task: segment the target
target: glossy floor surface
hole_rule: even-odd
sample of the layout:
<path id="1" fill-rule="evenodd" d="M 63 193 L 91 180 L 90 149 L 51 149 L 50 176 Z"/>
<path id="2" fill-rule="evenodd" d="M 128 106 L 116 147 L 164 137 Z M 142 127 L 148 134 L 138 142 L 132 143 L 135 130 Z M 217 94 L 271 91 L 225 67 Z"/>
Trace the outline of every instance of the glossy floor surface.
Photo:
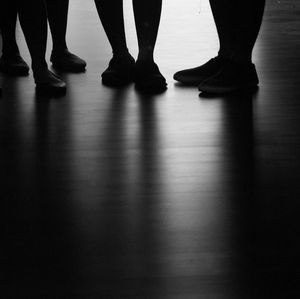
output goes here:
<path id="1" fill-rule="evenodd" d="M 298 266 L 300 225 L 299 215 L 300 201 L 300 55 L 300 6 L 297 1 L 268 1 L 264 21 L 254 55 L 261 82 L 259 90 L 222 97 L 204 97 L 194 88 L 177 86 L 171 77 L 176 70 L 201 64 L 216 54 L 218 47 L 216 32 L 207 0 L 165 0 L 156 53 L 157 60 L 170 85 L 166 93 L 154 96 L 146 96 L 136 91 L 133 85 L 118 91 L 101 85 L 100 76 L 110 58 L 110 49 L 97 17 L 93 1 L 71 0 L 68 37 L 69 49 L 87 60 L 88 68 L 85 74 L 62 74 L 68 85 L 67 96 L 60 98 L 39 98 L 35 96 L 32 74 L 22 78 L 2 77 L 3 92 L 0 98 L 0 167 L 2 214 L 4 234 L 1 257 L 1 298 L 139 298 L 172 299 L 299 298 L 300 270 Z M 130 2 L 125 1 L 129 49 L 136 55 L 136 41 Z M 24 57 L 30 61 L 21 31 L 18 28 L 18 40 Z M 51 47 L 51 38 L 48 47 L 48 58 Z"/>

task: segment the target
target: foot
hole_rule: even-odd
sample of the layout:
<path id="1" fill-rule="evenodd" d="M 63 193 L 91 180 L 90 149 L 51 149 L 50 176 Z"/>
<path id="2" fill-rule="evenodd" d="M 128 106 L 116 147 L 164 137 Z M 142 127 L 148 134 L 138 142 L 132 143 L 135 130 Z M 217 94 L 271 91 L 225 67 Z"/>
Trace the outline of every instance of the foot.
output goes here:
<path id="1" fill-rule="evenodd" d="M 9 55 L 3 55 L 0 59 L 0 71 L 4 73 L 16 76 L 23 76 L 28 75 L 29 71 L 29 67 L 27 64 L 20 55 L 19 53 L 15 53 L 17 54 Z"/>
<path id="2" fill-rule="evenodd" d="M 218 73 L 214 76 L 202 82 L 198 87 L 200 91 L 209 93 L 218 94 L 222 94 L 234 92 L 238 90 L 255 88 L 259 82 L 256 70 L 254 64 L 250 62 L 246 64 L 237 63 L 232 61 L 228 64 Z"/>
<path id="3" fill-rule="evenodd" d="M 197 86 L 203 81 L 209 78 L 219 72 L 222 67 L 228 62 L 227 60 L 219 56 L 216 57 L 211 59 L 207 62 L 201 66 L 189 69 L 187 69 L 177 72 L 173 75 L 174 80 L 181 82 L 182 84 L 189 85 L 193 85 Z"/>
<path id="4" fill-rule="evenodd" d="M 69 72 L 84 72 L 86 67 L 86 62 L 82 59 L 74 54 L 73 54 L 66 49 L 62 51 L 58 52 L 52 51 L 51 58 L 50 56 L 50 60 L 52 63 L 53 67 L 59 70 Z"/>
<path id="5" fill-rule="evenodd" d="M 53 73 L 47 69 L 46 70 L 40 71 L 35 71 L 34 73 L 34 77 L 36 85 L 36 90 L 39 94 L 52 95 L 61 95 L 65 94 L 66 90 L 66 83 L 60 79 Z"/>
<path id="6" fill-rule="evenodd" d="M 167 88 L 167 84 L 166 80 L 162 74 L 161 73 L 158 67 L 154 62 L 142 61 L 137 61 L 135 68 L 135 83 L 137 88 L 148 92 L 158 92 L 163 91 Z"/>
<path id="7" fill-rule="evenodd" d="M 113 57 L 110 61 L 108 67 L 102 74 L 102 82 L 104 85 L 118 87 L 118 86 L 122 86 L 127 84 L 133 82 L 134 77 L 134 73 L 135 61 L 133 57 L 128 53 L 128 54 L 120 56 L 113 56 Z"/>

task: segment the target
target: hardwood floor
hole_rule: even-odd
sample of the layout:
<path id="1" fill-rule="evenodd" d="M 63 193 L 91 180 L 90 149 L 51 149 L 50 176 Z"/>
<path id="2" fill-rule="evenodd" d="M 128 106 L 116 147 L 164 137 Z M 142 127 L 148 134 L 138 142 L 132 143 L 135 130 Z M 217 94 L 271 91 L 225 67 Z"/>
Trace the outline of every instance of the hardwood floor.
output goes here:
<path id="1" fill-rule="evenodd" d="M 32 75 L 20 78 L 2 77 L 3 92 L 0 98 L 0 176 L 4 237 L 0 276 L 2 298 L 184 298 L 224 299 L 243 298 L 298 298 L 300 281 L 299 259 L 300 141 L 299 131 L 300 117 L 300 25 L 300 6 L 296 0 L 282 1 L 268 1 L 263 25 L 255 51 L 255 60 L 260 78 L 260 88 L 252 93 L 243 92 L 225 97 L 204 97 L 194 88 L 177 86 L 171 77 L 175 71 L 201 63 L 217 53 L 218 43 L 208 2 L 192 0 L 185 8 L 181 0 L 165 1 L 156 54 L 158 62 L 169 83 L 168 92 L 153 97 L 140 94 L 131 86 L 117 91 L 101 85 L 100 76 L 110 58 L 110 49 L 91 1 L 72 0 L 71 4 L 68 37 L 69 49 L 87 59 L 88 68 L 85 74 L 61 74 L 68 84 L 68 92 L 64 98 L 36 98 Z M 129 1 L 125 2 L 129 46 L 136 55 L 136 41 Z M 22 35 L 18 29 L 18 40 L 24 57 L 30 61 Z"/>

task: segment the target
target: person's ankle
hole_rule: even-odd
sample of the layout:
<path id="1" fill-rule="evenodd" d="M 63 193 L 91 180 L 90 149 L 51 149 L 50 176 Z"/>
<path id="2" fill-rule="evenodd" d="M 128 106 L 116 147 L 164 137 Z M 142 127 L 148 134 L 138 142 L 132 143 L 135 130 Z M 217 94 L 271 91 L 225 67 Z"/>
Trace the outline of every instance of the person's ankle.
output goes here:
<path id="1" fill-rule="evenodd" d="M 252 57 L 250 53 L 239 51 L 237 51 L 233 53 L 232 54 L 231 60 L 236 63 L 239 64 L 243 65 L 247 65 L 252 64 Z"/>
<path id="2" fill-rule="evenodd" d="M 62 55 L 69 52 L 69 51 L 67 46 L 55 46 L 53 45 L 52 51 L 52 55 Z"/>
<path id="3" fill-rule="evenodd" d="M 138 64 L 155 64 L 153 56 L 151 55 L 148 56 L 138 55 L 136 62 Z"/>
<path id="4" fill-rule="evenodd" d="M 131 57 L 131 54 L 130 54 L 128 49 L 126 48 L 122 49 L 117 49 L 113 50 L 112 55 L 114 56 L 112 57 L 119 58 L 124 58 Z"/>
<path id="5" fill-rule="evenodd" d="M 224 60 L 232 60 L 232 58 L 234 54 L 232 51 L 224 49 L 220 49 L 218 52 L 217 58 L 218 57 Z"/>
<path id="6" fill-rule="evenodd" d="M 34 76 L 42 76 L 50 71 L 49 70 L 47 63 L 42 63 L 40 64 L 32 64 L 32 66 L 31 66 Z"/>
<path id="7" fill-rule="evenodd" d="M 137 59 L 138 62 L 153 63 L 154 63 L 154 55 L 152 47 L 151 49 L 141 50 L 139 51 Z"/>
<path id="8" fill-rule="evenodd" d="M 226 61 L 230 61 L 241 65 L 247 65 L 252 64 L 252 60 L 251 56 L 245 54 L 239 53 L 219 51 L 217 56 Z"/>

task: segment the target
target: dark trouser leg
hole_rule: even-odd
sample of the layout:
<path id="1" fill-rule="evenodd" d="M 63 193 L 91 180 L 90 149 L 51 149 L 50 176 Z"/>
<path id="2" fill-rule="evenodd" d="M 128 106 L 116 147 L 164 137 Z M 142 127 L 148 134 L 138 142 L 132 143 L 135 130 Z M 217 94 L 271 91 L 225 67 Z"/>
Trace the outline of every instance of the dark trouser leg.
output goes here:
<path id="1" fill-rule="evenodd" d="M 19 54 L 19 50 L 16 41 L 15 34 L 17 15 L 17 9 L 16 2 L 12 0 L 8 1 L 1 1 L 0 10 L 1 11 L 0 16 L 1 23 L 0 23 L 2 34 L 2 53 L 4 56 L 8 56 L 14 54 Z"/>
<path id="2" fill-rule="evenodd" d="M 250 91 L 258 85 L 259 81 L 255 67 L 252 61 L 252 52 L 258 35 L 262 20 L 265 3 L 264 0 L 239 1 L 231 0 L 232 1 L 227 1 L 235 4 L 234 14 L 231 22 L 235 24 L 235 26 L 232 30 L 234 39 L 229 44 L 229 52 L 231 53 L 230 62 L 224 65 L 222 69 L 215 75 L 201 82 L 199 86 L 200 91 L 212 93 L 228 93 L 246 89 Z M 224 32 L 220 28 L 219 35 L 221 41 L 224 33 Z M 222 19 L 222 12 L 218 18 Z M 226 23 L 224 14 L 223 21 Z M 218 1 L 214 0 L 216 5 Z"/>
<path id="3" fill-rule="evenodd" d="M 238 0 L 210 0 L 210 4 L 218 34 L 220 46 L 219 53 L 222 56 L 229 58 L 232 54 L 232 48 L 234 44 L 236 38 L 235 33 L 237 24 L 236 23 L 236 12 L 237 14 L 236 8 Z"/>
<path id="4" fill-rule="evenodd" d="M 265 0 L 250 0 L 252 1 L 239 2 L 238 7 L 237 21 L 236 34 L 235 48 L 234 59 L 239 61 L 250 62 L 252 59 L 252 52 L 261 26 L 264 10 L 265 4 Z"/>
<path id="5" fill-rule="evenodd" d="M 32 61 L 32 67 L 35 72 L 42 70 L 47 69 L 47 64 L 45 60 L 46 47 L 47 39 L 47 20 L 46 11 L 43 0 L 17 0 L 20 21 L 23 32 L 28 46 Z"/>
<path id="6" fill-rule="evenodd" d="M 218 33 L 220 44 L 220 54 L 226 57 L 242 62 L 250 62 L 254 45 L 260 28 L 265 4 L 265 0 L 242 1 L 232 0 L 210 0 L 211 7 Z"/>
<path id="7" fill-rule="evenodd" d="M 50 28 L 53 42 L 53 51 L 59 52 L 67 49 L 66 38 L 67 22 L 68 14 L 69 0 L 46 0 L 46 2 L 49 24 Z"/>

